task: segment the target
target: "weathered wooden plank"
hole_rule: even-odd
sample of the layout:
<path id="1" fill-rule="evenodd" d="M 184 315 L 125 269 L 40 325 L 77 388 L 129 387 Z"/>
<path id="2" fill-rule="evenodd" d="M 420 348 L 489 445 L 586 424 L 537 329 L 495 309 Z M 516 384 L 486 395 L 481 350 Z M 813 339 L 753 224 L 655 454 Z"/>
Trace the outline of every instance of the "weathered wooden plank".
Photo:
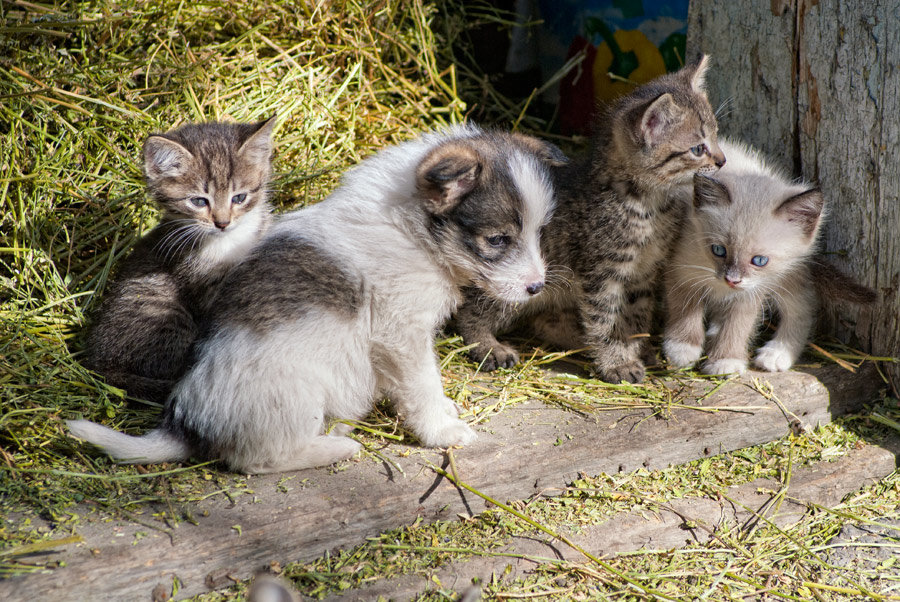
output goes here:
<path id="1" fill-rule="evenodd" d="M 368 461 L 348 463 L 339 470 L 311 470 L 296 472 L 294 482 L 309 479 L 289 493 L 279 492 L 280 474 L 248 478 L 255 495 L 238 497 L 234 503 L 215 497 L 191 509 L 199 525 L 181 524 L 169 537 L 140 525 L 95 523 L 78 530 L 86 542 L 54 555 L 66 565 L 48 574 L 33 575 L 0 582 L 0 599 L 25 600 L 146 599 L 157 584 L 171 584 L 176 575 L 180 583 L 179 598 L 206 591 L 208 574 L 245 578 L 270 562 L 309 561 L 330 549 L 357 545 L 367 536 L 414 522 L 419 516 L 428 521 L 481 511 L 485 507 L 480 498 L 459 491 L 428 468 L 429 463 L 447 466 L 446 456 L 435 451 L 397 446 L 386 451 L 404 472 Z M 814 375 L 797 373 L 751 375 L 769 382 L 790 414 L 785 416 L 775 403 L 755 390 L 747 378 L 729 383 L 701 404 L 705 407 L 729 407 L 737 411 L 704 412 L 693 409 L 676 410 L 668 420 L 648 419 L 648 411 L 599 413 L 588 417 L 534 403 L 509 408 L 479 429 L 479 439 L 473 446 L 454 451 L 459 478 L 497 499 L 523 499 L 538 491 L 561 489 L 581 472 L 594 474 L 633 470 L 639 467 L 657 468 L 776 439 L 789 431 L 795 416 L 807 424 L 825 423 L 854 403 L 871 399 L 880 383 L 870 371 L 851 380 L 850 372 L 843 372 L 836 380 L 845 384 L 831 394 Z M 412 451 L 407 458 L 391 451 Z M 834 367 L 823 373 L 833 378 Z"/>
<path id="2" fill-rule="evenodd" d="M 793 71 L 791 61 L 795 23 L 794 12 L 787 3 L 774 0 L 771 4 L 716 1 L 691 2 L 689 6 L 687 44 L 688 59 L 693 60 L 703 52 L 711 56 L 711 66 L 707 79 L 708 94 L 713 107 L 725 104 L 719 115 L 720 133 L 748 142 L 762 150 L 789 173 L 794 172 L 796 150 L 794 137 L 797 109 L 793 92 Z"/>
<path id="3" fill-rule="evenodd" d="M 825 247 L 845 269 L 881 292 L 882 302 L 870 309 L 840 305 L 831 311 L 834 332 L 849 342 L 860 340 L 876 355 L 900 355 L 900 212 L 900 62 L 900 5 L 894 0 L 872 0 L 854 3 L 825 0 L 816 3 L 802 2 L 798 22 L 798 87 L 799 131 L 803 176 L 819 182 L 831 204 L 825 232 Z"/>
<path id="4" fill-rule="evenodd" d="M 794 471 L 785 499 L 775 514 L 768 505 L 774 497 L 761 491 L 778 492 L 780 484 L 766 478 L 721 491 L 722 498 L 682 498 L 663 504 L 645 503 L 646 509 L 619 514 L 604 523 L 574 532 L 561 533 L 590 554 L 601 557 L 644 549 L 667 550 L 710 541 L 714 533 L 727 526 L 744 525 L 756 518 L 746 507 L 758 512 L 783 529 L 800 521 L 811 504 L 832 508 L 846 495 L 889 475 L 896 467 L 900 439 L 895 437 L 880 446 L 868 446 L 854 450 L 834 462 L 822 462 Z M 561 559 L 577 562 L 588 562 L 578 551 L 539 533 L 528 537 L 513 538 L 496 551 L 525 557 L 486 557 L 454 562 L 424 575 L 407 575 L 375 583 L 371 586 L 329 597 L 332 602 L 365 602 L 382 597 L 405 601 L 436 587 L 434 581 L 461 592 L 475 580 L 487 583 L 495 576 L 509 582 L 521 577 L 538 564 L 526 557 Z M 698 527 L 685 528 L 689 521 Z"/>

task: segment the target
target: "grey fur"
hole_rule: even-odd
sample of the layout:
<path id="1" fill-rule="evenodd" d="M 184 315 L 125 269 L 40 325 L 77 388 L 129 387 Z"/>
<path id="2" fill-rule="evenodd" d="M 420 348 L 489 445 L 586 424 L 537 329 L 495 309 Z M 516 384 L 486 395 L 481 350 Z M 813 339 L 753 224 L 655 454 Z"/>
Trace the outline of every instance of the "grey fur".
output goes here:
<path id="1" fill-rule="evenodd" d="M 497 305 L 475 289 L 468 292 L 466 305 L 457 313 L 457 327 L 467 343 L 479 343 L 470 353 L 488 369 L 512 365 L 519 359 L 514 349 L 496 340 L 495 335 L 524 316 L 539 316 L 531 321 L 540 336 L 555 344 L 588 348 L 598 375 L 609 382 L 640 382 L 644 376 L 641 339 L 633 337 L 649 330 L 659 269 L 670 248 L 687 203 L 669 193 L 673 188 L 686 183 L 696 171 L 715 171 L 725 160 L 716 143 L 717 123 L 702 87 L 707 60 L 650 82 L 615 103 L 598 122 L 591 155 L 579 162 L 554 170 L 559 204 L 541 240 L 548 267 L 547 290 L 523 307 Z M 702 148 L 698 157 L 689 149 Z"/>
<path id="2" fill-rule="evenodd" d="M 176 379 L 184 369 L 189 348 L 199 334 L 199 323 L 209 310 L 220 281 L 229 267 L 239 261 L 269 226 L 270 214 L 267 195 L 270 167 L 272 119 L 254 124 L 205 123 L 187 125 L 164 134 L 150 136 L 144 144 L 144 172 L 149 193 L 163 211 L 162 222 L 136 244 L 107 292 L 88 334 L 84 364 L 103 375 L 107 381 L 137 397 L 163 403 Z M 198 208 L 189 200 L 196 197 L 208 198 L 209 207 Z M 231 202 L 236 193 L 246 193 L 246 199 L 238 205 Z"/>
<path id="3" fill-rule="evenodd" d="M 723 139 L 721 143 L 729 158 L 728 164 L 712 178 L 700 175 L 695 177 L 693 208 L 666 274 L 666 293 L 668 312 L 663 349 L 670 364 L 679 367 L 691 365 L 700 358 L 704 342 L 704 315 L 710 324 L 708 360 L 702 366 L 702 371 L 712 374 L 742 372 L 747 368 L 748 346 L 762 319 L 764 306 L 771 305 L 781 315 L 776 335 L 758 350 L 754 362 L 761 370 L 786 371 L 796 360 L 807 342 L 817 305 L 816 288 L 811 274 L 812 254 L 824 211 L 824 198 L 819 190 L 801 182 L 792 182 L 768 165 L 755 151 Z M 766 258 L 763 266 L 752 264 L 754 257 Z M 721 257 L 714 255 L 713 244 L 720 248 Z"/>
<path id="4" fill-rule="evenodd" d="M 354 455 L 360 445 L 349 437 L 324 433 L 328 419 L 360 419 L 379 395 L 389 396 L 420 441 L 429 446 L 463 445 L 473 440 L 476 433 L 458 417 L 455 403 L 444 395 L 433 343 L 434 332 L 461 300 L 460 287 L 475 283 L 500 302 L 520 302 L 530 297 L 529 286 L 544 282 L 544 264 L 540 254 L 539 234 L 554 206 L 547 164 L 561 161 L 557 150 L 545 143 L 508 134 L 486 133 L 473 126 L 460 126 L 384 150 L 347 173 L 341 186 L 326 201 L 282 216 L 243 265 L 230 272 L 211 311 L 209 333 L 196 345 L 196 361 L 175 387 L 160 427 L 141 438 L 130 437 L 86 421 L 69 421 L 70 433 L 92 442 L 102 442 L 104 450 L 118 460 L 148 462 L 185 459 L 189 453 L 223 460 L 233 469 L 249 473 L 291 470 L 329 464 Z"/>

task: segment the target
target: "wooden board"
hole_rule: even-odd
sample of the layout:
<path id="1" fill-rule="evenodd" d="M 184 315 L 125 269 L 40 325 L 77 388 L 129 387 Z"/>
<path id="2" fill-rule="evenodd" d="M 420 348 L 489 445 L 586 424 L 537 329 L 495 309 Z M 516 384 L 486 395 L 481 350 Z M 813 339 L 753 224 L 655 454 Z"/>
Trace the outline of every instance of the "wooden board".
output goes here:
<path id="1" fill-rule="evenodd" d="M 562 534 L 590 554 L 601 557 L 640 550 L 670 550 L 710 541 L 715 533 L 738 525 L 745 527 L 752 525 L 758 513 L 782 528 L 795 524 L 806 514 L 810 505 L 832 508 L 846 495 L 889 475 L 896 469 L 900 438 L 894 437 L 880 446 L 868 446 L 854 450 L 834 462 L 822 462 L 794 471 L 785 499 L 776 513 L 771 503 L 781 484 L 768 479 L 761 479 L 721 491 L 722 498 L 682 498 L 663 504 L 645 502 L 643 510 L 619 514 L 602 524 Z M 398 600 L 411 599 L 423 592 L 435 589 L 437 583 L 462 593 L 476 578 L 479 582 L 490 582 L 495 578 L 509 583 L 533 569 L 539 564 L 529 558 L 546 558 L 580 562 L 589 562 L 580 552 L 540 533 L 525 537 L 512 538 L 496 551 L 524 557 L 486 557 L 454 562 L 424 575 L 407 575 L 378 582 L 368 587 L 329 597 L 332 602 L 366 602 L 383 597 Z"/>
<path id="2" fill-rule="evenodd" d="M 255 495 L 244 495 L 231 502 L 218 496 L 191 509 L 199 524 L 180 523 L 170 537 L 137 524 L 96 522 L 78 530 L 86 541 L 53 554 L 66 565 L 47 574 L 36 574 L 0 582 L 0 600 L 148 599 L 157 584 L 169 589 L 177 576 L 180 598 L 207 591 L 207 577 L 217 588 L 229 584 L 228 575 L 243 580 L 271 562 L 310 561 L 330 549 L 352 547 L 370 536 L 418 520 L 453 519 L 459 513 L 478 513 L 486 507 L 479 497 L 460 491 L 430 469 L 429 465 L 448 466 L 448 457 L 439 451 L 393 446 L 386 452 L 403 471 L 370 461 L 345 463 L 338 471 L 325 469 L 296 472 L 285 493 L 277 488 L 283 474 L 248 478 Z M 822 380 L 805 373 L 755 374 L 729 383 L 701 403 L 705 407 L 724 408 L 716 413 L 681 408 L 667 420 L 650 418 L 647 411 L 597 413 L 586 417 L 537 403 L 512 406 L 479 429 L 479 439 L 470 447 L 453 451 L 459 479 L 500 500 L 527 498 L 536 492 L 562 489 L 581 472 L 592 475 L 633 470 L 641 466 L 654 469 L 773 440 L 788 433 L 795 418 L 807 425 L 820 424 L 875 396 L 880 383 L 870 370 L 857 376 L 833 366 L 819 374 Z M 788 414 L 754 388 L 753 377 L 770 383 Z M 831 397 L 823 382 L 831 383 Z"/>

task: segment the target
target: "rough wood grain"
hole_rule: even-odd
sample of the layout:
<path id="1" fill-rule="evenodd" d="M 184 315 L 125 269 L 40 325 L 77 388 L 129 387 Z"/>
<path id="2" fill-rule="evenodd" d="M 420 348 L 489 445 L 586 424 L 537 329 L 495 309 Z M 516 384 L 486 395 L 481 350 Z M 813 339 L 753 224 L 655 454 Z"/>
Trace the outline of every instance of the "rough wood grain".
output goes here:
<path id="1" fill-rule="evenodd" d="M 334 548 L 355 546 L 369 536 L 414 522 L 419 516 L 428 521 L 483 511 L 484 503 L 472 494 L 463 494 L 428 468 L 430 463 L 447 467 L 447 456 L 435 451 L 393 446 L 385 451 L 404 471 L 367 461 L 344 464 L 340 470 L 308 470 L 295 473 L 288 492 L 279 491 L 280 474 L 249 478 L 248 483 L 255 494 L 240 496 L 233 503 L 219 496 L 190 508 L 199 525 L 182 523 L 168 536 L 133 523 L 88 523 L 78 530 L 86 542 L 53 554 L 66 565 L 48 574 L 37 574 L 0 582 L 0 600 L 26 600 L 147 599 L 158 584 L 170 587 L 176 575 L 180 583 L 179 598 L 207 591 L 207 577 L 216 588 L 230 584 L 229 576 L 246 578 L 270 562 L 309 561 Z M 660 468 L 708 455 L 770 441 L 788 433 L 795 417 L 808 425 L 825 423 L 860 402 L 872 399 L 881 383 L 871 372 L 854 376 L 833 366 L 821 374 L 843 384 L 830 395 L 818 378 L 804 373 L 758 374 L 730 383 L 701 403 L 705 407 L 729 407 L 735 411 L 705 412 L 693 409 L 676 410 L 668 420 L 648 419 L 649 411 L 599 413 L 585 417 L 539 404 L 525 404 L 509 408 L 480 430 L 476 444 L 454 452 L 459 478 L 499 500 L 524 499 L 539 491 L 562 489 L 581 472 L 592 474 L 634 470 L 639 467 Z M 770 382 L 789 415 L 753 388 L 751 377 Z"/>
<path id="2" fill-rule="evenodd" d="M 762 150 L 789 173 L 795 171 L 795 132 L 797 108 L 793 92 L 793 67 L 791 61 L 794 32 L 793 10 L 773 2 L 772 7 L 759 3 L 746 3 L 717 1 L 690 2 L 688 20 L 687 59 L 693 60 L 703 53 L 710 55 L 711 64 L 707 79 L 708 94 L 713 107 L 724 106 L 718 114 L 720 133 L 748 142 Z"/>
<path id="3" fill-rule="evenodd" d="M 600 557 L 639 550 L 668 550 L 710 541 L 714 533 L 739 525 L 748 526 L 756 519 L 754 512 L 761 514 L 783 529 L 801 520 L 811 504 L 831 508 L 847 495 L 888 475 L 896 468 L 900 439 L 894 437 L 878 446 L 873 445 L 854 450 L 834 462 L 822 462 L 794 471 L 784 502 L 775 514 L 771 512 L 773 495 L 761 492 L 778 492 L 780 484 L 768 479 L 761 479 L 718 492 L 723 497 L 684 498 L 662 503 L 647 503 L 642 510 L 619 514 L 602 524 L 563 534 L 587 552 Z M 329 597 L 332 602 L 361 602 L 375 600 L 380 596 L 398 601 L 411 599 L 423 592 L 435 589 L 435 582 L 461 592 L 475 580 L 487 582 L 496 577 L 508 582 L 517 579 L 539 564 L 530 558 L 486 557 L 455 562 L 424 575 L 407 575 L 379 582 L 365 588 Z M 529 537 L 511 538 L 498 552 L 526 557 L 561 559 L 577 562 L 589 562 L 577 551 L 540 533 Z M 688 521 L 699 526 L 687 528 Z"/>
<path id="4" fill-rule="evenodd" d="M 742 3 L 714 0 L 689 4 L 688 58 L 703 52 L 713 55 L 713 65 L 707 79 L 712 103 L 731 98 L 730 112 L 720 120 L 721 132 L 742 138 L 775 157 L 793 174 L 820 183 L 830 207 L 823 248 L 833 254 L 836 263 L 881 294 L 881 300 L 871 309 L 839 303 L 825 305 L 826 330 L 874 355 L 900 357 L 900 144 L 900 5 L 894 0 L 866 0 L 850 3 L 833 0 L 773 0 L 769 3 Z M 885 367 L 897 390 L 900 383 L 900 362 Z"/>

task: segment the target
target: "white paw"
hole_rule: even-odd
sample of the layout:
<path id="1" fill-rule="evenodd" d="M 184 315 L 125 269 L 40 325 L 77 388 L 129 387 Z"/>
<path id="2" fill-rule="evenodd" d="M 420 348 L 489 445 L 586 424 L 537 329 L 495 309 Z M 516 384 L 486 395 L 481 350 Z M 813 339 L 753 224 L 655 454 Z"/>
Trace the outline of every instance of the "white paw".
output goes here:
<path id="1" fill-rule="evenodd" d="M 435 428 L 429 429 L 429 433 L 424 433 L 419 436 L 424 444 L 429 447 L 447 447 L 468 445 L 476 439 L 476 433 L 464 422 L 457 418 L 448 418 Z"/>
<path id="2" fill-rule="evenodd" d="M 725 358 L 717 360 L 705 362 L 702 368 L 702 372 L 706 374 L 730 374 L 734 373 L 741 374 L 747 370 L 747 361 L 742 359 L 732 358 Z"/>
<path id="3" fill-rule="evenodd" d="M 795 357 L 790 348 L 782 342 L 771 340 L 763 346 L 759 348 L 754 359 L 754 364 L 764 370 L 774 372 L 786 371 L 794 364 Z"/>
<path id="4" fill-rule="evenodd" d="M 702 347 L 699 345 L 694 345 L 673 339 L 664 339 L 662 347 L 668 362 L 673 366 L 679 368 L 684 368 L 692 365 L 701 357 Z"/>

